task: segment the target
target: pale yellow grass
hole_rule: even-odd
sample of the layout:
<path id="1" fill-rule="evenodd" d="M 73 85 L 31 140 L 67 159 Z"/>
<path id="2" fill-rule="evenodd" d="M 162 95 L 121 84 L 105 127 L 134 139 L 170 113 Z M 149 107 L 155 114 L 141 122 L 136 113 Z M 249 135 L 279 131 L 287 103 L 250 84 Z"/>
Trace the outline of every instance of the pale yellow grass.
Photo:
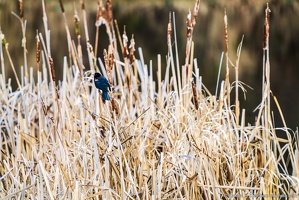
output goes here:
<path id="1" fill-rule="evenodd" d="M 161 65 L 162 56 L 158 55 L 158 63 L 144 63 L 141 49 L 134 55 L 134 40 L 129 41 L 126 35 L 114 30 L 109 5 L 104 14 L 98 11 L 97 23 L 106 22 L 110 43 L 105 54 L 105 60 L 97 67 L 92 46 L 89 41 L 86 12 L 83 6 L 81 21 L 87 41 L 80 41 L 80 35 L 77 31 L 77 42 L 72 41 L 65 16 L 64 16 L 70 52 L 70 58 L 64 57 L 63 77 L 61 81 L 55 82 L 55 71 L 51 56 L 50 37 L 47 31 L 46 13 L 44 9 L 45 35 L 38 33 L 36 68 L 21 68 L 22 76 L 16 79 L 19 86 L 16 91 L 12 92 L 11 81 L 3 73 L 5 68 L 10 66 L 2 54 L 10 52 L 5 40 L 1 38 L 6 50 L 0 49 L 2 70 L 0 76 L 1 88 L 0 121 L 1 125 L 0 178 L 0 199 L 219 199 L 240 198 L 249 199 L 260 198 L 299 197 L 298 146 L 298 132 L 294 133 L 286 127 L 278 128 L 285 133 L 287 139 L 277 138 L 271 110 L 272 106 L 280 107 L 275 97 L 275 105 L 270 105 L 271 94 L 269 78 L 270 78 L 268 16 L 265 20 L 263 95 L 257 114 L 256 124 L 251 125 L 246 122 L 246 111 L 241 109 L 238 100 L 238 90 L 244 89 L 238 78 L 238 60 L 240 58 L 242 41 L 238 49 L 238 58 L 235 64 L 229 60 L 229 51 L 225 50 L 226 75 L 225 80 L 219 83 L 219 95 L 212 95 L 202 82 L 196 60 L 193 56 L 194 48 L 192 37 L 199 4 L 198 0 L 187 21 L 188 30 L 185 61 L 183 66 L 179 65 L 176 39 L 175 16 L 171 13 L 165 45 L 169 47 L 166 66 Z M 111 102 L 102 103 L 99 93 L 92 83 L 90 74 L 96 71 L 100 71 L 105 74 L 113 87 Z M 83 68 L 82 53 L 88 54 L 90 67 L 90 72 Z M 228 68 L 232 71 L 236 70 L 236 80 L 230 84 Z M 227 21 L 225 16 L 225 43 L 228 39 Z M 116 34 L 121 46 L 121 50 L 116 50 Z M 82 50 L 79 42 L 86 42 L 88 49 Z M 234 86 L 236 99 L 229 99 Z M 166 74 L 162 75 L 162 67 L 166 67 Z M 157 73 L 152 69 L 157 65 Z M 153 79 L 155 72 L 158 79 Z"/>

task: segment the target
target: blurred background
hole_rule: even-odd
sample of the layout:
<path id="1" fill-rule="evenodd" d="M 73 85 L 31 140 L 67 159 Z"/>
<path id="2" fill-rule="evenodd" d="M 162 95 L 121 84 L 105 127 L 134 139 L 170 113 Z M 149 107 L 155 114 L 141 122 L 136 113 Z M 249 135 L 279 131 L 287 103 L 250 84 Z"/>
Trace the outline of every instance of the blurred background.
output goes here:
<path id="1" fill-rule="evenodd" d="M 223 23 L 224 11 L 226 10 L 228 18 L 229 56 L 233 63 L 236 59 L 236 50 L 244 34 L 244 38 L 240 63 L 240 80 L 249 85 L 253 90 L 247 87 L 246 100 L 241 96 L 241 107 L 246 109 L 247 115 L 247 122 L 253 124 L 256 115 L 253 111 L 261 101 L 262 67 L 262 50 L 264 15 L 267 1 L 241 0 L 202 0 L 193 36 L 195 44 L 195 58 L 197 58 L 203 82 L 211 92 L 215 94 L 216 81 L 221 54 L 224 49 Z M 273 0 L 268 3 L 271 10 L 270 21 L 270 54 L 271 76 L 271 87 L 273 94 L 277 97 L 289 127 L 295 131 L 299 123 L 299 94 L 298 90 L 299 82 L 298 78 L 299 74 L 299 2 L 294 0 Z M 129 40 L 134 33 L 136 48 L 141 47 L 147 64 L 152 60 L 154 68 L 157 64 L 157 54 L 161 54 L 164 62 L 167 51 L 166 35 L 169 12 L 175 12 L 180 60 L 180 65 L 184 63 L 186 39 L 186 19 L 189 9 L 193 10 L 195 0 L 156 0 L 152 1 L 130 0 L 113 0 L 114 19 L 118 21 L 119 28 L 122 34 L 125 25 Z M 24 62 L 23 51 L 21 44 L 22 34 L 20 23 L 11 11 L 19 14 L 18 1 L 0 0 L 0 24 L 1 30 L 5 35 L 14 64 L 18 72 Z M 58 71 L 62 69 L 63 57 L 68 55 L 65 27 L 58 0 L 45 0 L 49 28 L 51 32 L 51 48 L 58 81 L 62 76 Z M 35 42 L 36 30 L 44 34 L 42 14 L 42 1 L 32 0 L 27 0 L 23 2 L 24 12 L 24 17 L 27 21 L 26 31 L 28 66 L 36 67 L 35 54 Z M 74 10 L 76 9 L 82 21 L 81 5 L 79 0 L 63 0 L 67 18 L 73 40 L 77 42 L 74 26 Z M 93 47 L 95 40 L 95 27 L 97 0 L 85 0 L 88 19 L 90 40 Z M 100 29 L 98 57 L 102 57 L 103 48 L 107 48 L 108 40 L 105 28 L 101 25 Z M 6 53 L 4 53 L 6 76 L 14 78 Z M 274 112 L 276 126 L 283 126 L 274 102 L 272 102 L 272 108 Z M 83 24 L 81 20 L 81 29 L 83 50 L 86 50 Z M 224 79 L 225 69 L 224 64 L 221 73 L 221 79 Z M 233 70 L 231 67 L 231 83 L 234 79 Z M 84 62 L 85 67 L 89 68 L 86 56 Z M 137 50 L 135 56 L 139 58 Z M 15 83 L 14 89 L 18 88 Z"/>

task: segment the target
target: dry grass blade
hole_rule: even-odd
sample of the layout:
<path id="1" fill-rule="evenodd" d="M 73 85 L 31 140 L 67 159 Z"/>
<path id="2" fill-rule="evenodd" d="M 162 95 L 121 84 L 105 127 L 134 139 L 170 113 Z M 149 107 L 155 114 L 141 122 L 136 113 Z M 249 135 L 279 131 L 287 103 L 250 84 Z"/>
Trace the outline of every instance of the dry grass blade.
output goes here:
<path id="1" fill-rule="evenodd" d="M 246 113 L 239 103 L 239 89 L 246 91 L 238 77 L 242 40 L 237 50 L 237 57 L 235 65 L 236 81 L 231 85 L 228 78 L 229 70 L 227 18 L 226 13 L 224 19 L 224 32 L 226 67 L 226 76 L 222 82 L 218 76 L 216 95 L 212 95 L 202 81 L 194 54 L 196 48 L 192 40 L 192 36 L 199 10 L 199 0 L 195 4 L 193 11 L 187 17 L 187 40 L 184 66 L 180 66 L 174 14 L 169 16 L 166 44 L 168 48 L 165 67 L 159 54 L 156 63 L 145 64 L 141 48 L 139 48 L 139 59 L 135 52 L 135 41 L 133 35 L 130 42 L 125 29 L 121 38 L 116 21 L 116 29 L 121 49 L 117 48 L 114 30 L 111 1 L 107 1 L 105 9 L 101 0 L 98 0 L 97 27 L 105 22 L 110 44 L 104 52 L 104 61 L 97 58 L 89 39 L 85 6 L 85 1 L 81 0 L 82 22 L 75 11 L 75 40 L 72 39 L 65 16 L 62 0 L 59 0 L 66 29 L 66 38 L 70 54 L 63 58 L 63 79 L 57 84 L 54 62 L 51 55 L 50 36 L 48 28 L 45 2 L 42 0 L 45 35 L 37 32 L 36 41 L 36 59 L 31 62 L 38 64 L 37 81 L 34 80 L 34 68 L 30 68 L 27 80 L 22 75 L 21 83 L 14 71 L 19 88 L 13 92 L 10 79 L 6 80 L 4 70 L 9 64 L 14 68 L 4 36 L 1 31 L 0 37 L 9 59 L 8 65 L 5 61 L 1 46 L 0 103 L 0 199 L 222 199 L 299 198 L 298 146 L 298 131 L 294 132 L 288 129 L 278 102 L 274 96 L 274 101 L 280 113 L 284 128 L 275 127 L 274 120 L 270 105 L 271 92 L 270 88 L 269 37 L 269 8 L 266 9 L 264 51 L 263 94 L 255 126 L 246 123 Z M 99 93 L 87 76 L 99 70 L 107 77 L 113 88 L 110 100 L 104 105 L 100 99 Z M 83 57 L 87 53 L 90 71 L 83 72 Z M 85 37 L 81 37 L 79 30 L 80 22 L 84 25 Z M 235 104 L 230 105 L 230 94 L 236 92 Z M 276 131 L 284 131 L 286 138 L 277 138 Z M 157 65 L 157 80 L 154 79 L 154 65 Z M 86 50 L 81 50 L 81 42 L 87 45 Z M 25 76 L 26 68 L 20 71 Z M 162 75 L 163 66 L 166 70 Z"/>

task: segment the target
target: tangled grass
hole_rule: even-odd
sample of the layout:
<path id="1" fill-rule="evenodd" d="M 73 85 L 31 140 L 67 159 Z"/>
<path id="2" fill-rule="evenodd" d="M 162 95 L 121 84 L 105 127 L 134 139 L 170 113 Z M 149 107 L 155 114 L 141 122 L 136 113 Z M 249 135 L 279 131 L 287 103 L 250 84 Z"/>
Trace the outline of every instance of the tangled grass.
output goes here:
<path id="1" fill-rule="evenodd" d="M 97 29 L 105 24 L 110 43 L 104 54 L 104 62 L 95 57 L 97 48 L 90 45 L 86 17 L 85 2 L 81 1 L 83 23 L 87 49 L 82 51 L 80 34 L 78 26 L 81 22 L 77 14 L 75 16 L 77 44 L 71 37 L 61 0 L 60 5 L 65 23 L 70 55 L 64 58 L 62 81 L 56 81 L 54 62 L 51 56 L 50 35 L 47 26 L 47 17 L 43 0 L 45 35 L 37 32 L 36 53 L 36 67 L 27 68 L 26 43 L 24 47 L 24 66 L 21 70 L 22 75 L 20 80 L 15 72 L 18 89 L 12 92 L 11 79 L 6 78 L 4 69 L 10 66 L 15 71 L 6 40 L 1 32 L 2 46 L 0 50 L 2 71 L 0 75 L 1 88 L 0 93 L 1 98 L 0 111 L 1 115 L 0 188 L 0 199 L 219 199 L 240 198 L 249 199 L 295 198 L 299 196 L 298 145 L 298 132 L 294 133 L 285 126 L 280 129 L 274 126 L 269 99 L 273 98 L 276 106 L 280 108 L 270 89 L 269 34 L 269 7 L 265 12 L 262 96 L 254 125 L 246 124 L 246 111 L 240 107 L 238 90 L 244 89 L 242 83 L 238 78 L 239 60 L 241 52 L 242 40 L 237 50 L 238 58 L 235 64 L 229 60 L 227 18 L 224 14 L 224 33 L 225 51 L 221 59 L 226 67 L 226 79 L 221 81 L 215 95 L 211 94 L 202 82 L 197 61 L 193 56 L 194 48 L 192 38 L 200 1 L 195 4 L 194 9 L 187 17 L 187 30 L 186 57 L 182 66 L 178 60 L 174 15 L 170 14 L 167 35 L 168 53 L 166 57 L 166 66 L 161 65 L 161 56 L 157 55 L 158 63 L 144 64 L 142 50 L 138 49 L 140 59 L 135 58 L 135 45 L 133 36 L 130 43 L 125 31 L 121 37 L 117 27 L 113 23 L 111 2 L 108 0 L 105 7 L 99 2 L 96 25 Z M 110 102 L 103 103 L 99 93 L 90 80 L 90 75 L 96 71 L 100 71 L 107 77 L 113 88 Z M 83 68 L 83 53 L 88 54 L 90 70 Z M 275 136 L 278 129 L 284 131 L 286 139 Z M 234 71 L 236 79 L 231 83 L 229 79 L 230 70 Z M 24 20 L 20 13 L 19 17 L 25 38 Z M 154 79 L 154 64 L 157 69 L 157 78 Z M 9 59 L 7 63 L 2 54 L 6 53 Z M 230 99 L 233 92 L 236 99 Z M 121 50 L 117 50 L 117 40 Z M 164 66 L 167 71 L 162 75 Z M 37 80 L 33 79 L 36 72 Z"/>

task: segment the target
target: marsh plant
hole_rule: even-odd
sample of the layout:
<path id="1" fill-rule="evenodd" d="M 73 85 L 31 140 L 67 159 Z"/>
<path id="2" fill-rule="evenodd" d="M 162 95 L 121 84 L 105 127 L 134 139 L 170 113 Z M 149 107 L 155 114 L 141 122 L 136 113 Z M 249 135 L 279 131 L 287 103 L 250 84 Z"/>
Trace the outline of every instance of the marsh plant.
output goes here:
<path id="1" fill-rule="evenodd" d="M 94 46 L 90 41 L 85 0 L 80 0 L 81 12 L 74 11 L 74 22 L 68 22 L 62 1 L 59 1 L 65 28 L 65 39 L 68 45 L 69 54 L 61 57 L 64 65 L 56 66 L 52 54 L 56 47 L 50 45 L 50 34 L 46 10 L 46 1 L 42 1 L 44 30 L 36 32 L 36 44 L 26 44 L 26 21 L 22 13 L 22 1 L 20 1 L 20 13 L 14 14 L 19 20 L 23 37 L 22 44 L 24 51 L 23 57 L 24 63 L 19 70 L 14 65 L 15 55 L 11 55 L 5 36 L 5 30 L 1 30 L 2 47 L 0 49 L 1 69 L 0 112 L 1 135 L 0 168 L 0 199 L 220 199 L 239 198 L 250 199 L 299 197 L 299 176 L 298 133 L 288 129 L 278 102 L 271 90 L 270 84 L 269 31 L 270 23 L 269 19 L 270 9 L 266 7 L 264 22 L 263 61 L 262 99 L 256 111 L 256 119 L 254 124 L 249 124 L 246 120 L 246 111 L 239 102 L 239 96 L 246 93 L 246 85 L 239 80 L 238 75 L 243 38 L 236 50 L 238 55 L 235 61 L 231 60 L 228 47 L 229 33 L 227 15 L 224 11 L 223 29 L 224 51 L 222 55 L 215 55 L 215 59 L 220 59 L 219 68 L 224 65 L 226 74 L 223 78 L 219 75 L 215 95 L 204 86 L 194 53 L 193 32 L 198 16 L 200 1 L 196 1 L 193 9 L 186 17 L 186 28 L 186 52 L 178 52 L 176 33 L 175 13 L 170 13 L 164 43 L 168 48 L 168 55 L 157 55 L 157 63 L 145 63 L 141 48 L 135 49 L 134 37 L 127 35 L 125 27 L 121 33 L 118 22 L 113 19 L 112 3 L 108 0 L 105 4 L 99 0 L 95 19 L 96 33 L 101 28 L 106 28 L 109 45 L 103 53 L 103 59 L 97 57 L 99 39 L 97 33 Z M 92 75 L 98 71 L 107 78 L 111 87 L 110 101 L 102 102 L 101 93 L 94 85 Z M 27 45 L 36 45 L 36 61 L 27 60 Z M 271 109 L 278 108 L 284 127 L 275 127 L 274 116 Z M 12 69 L 15 76 L 11 78 L 4 73 L 7 68 Z M 55 79 L 58 67 L 62 72 L 62 80 Z M 276 137 L 277 130 L 284 132 L 285 138 Z M 68 23 L 75 23 L 75 30 L 70 29 Z M 16 82 L 18 89 L 12 90 L 12 82 Z M 185 60 L 179 60 L 179 54 L 185 54 Z M 230 74 L 234 74 L 234 80 L 230 80 Z M 74 30 L 76 37 L 71 37 Z"/>

